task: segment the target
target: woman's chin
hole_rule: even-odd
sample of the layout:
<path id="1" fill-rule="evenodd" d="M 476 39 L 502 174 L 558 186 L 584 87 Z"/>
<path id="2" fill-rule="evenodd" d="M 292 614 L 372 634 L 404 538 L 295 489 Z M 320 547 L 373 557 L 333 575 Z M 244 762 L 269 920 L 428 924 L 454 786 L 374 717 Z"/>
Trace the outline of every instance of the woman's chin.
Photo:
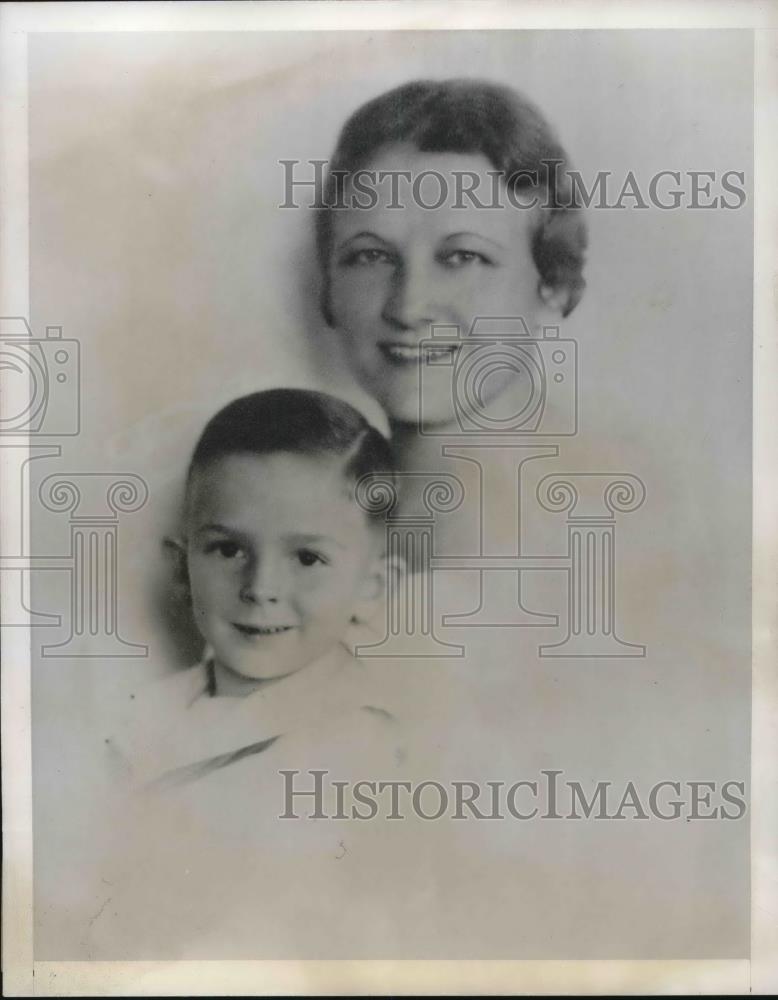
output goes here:
<path id="1" fill-rule="evenodd" d="M 458 424 L 450 396 L 444 400 L 434 401 L 425 397 L 423 411 L 420 405 L 418 391 L 411 394 L 387 392 L 384 386 L 384 391 L 379 394 L 378 398 L 390 421 L 395 424 L 417 427 L 422 433 L 435 433 L 450 426 L 456 429 Z"/>

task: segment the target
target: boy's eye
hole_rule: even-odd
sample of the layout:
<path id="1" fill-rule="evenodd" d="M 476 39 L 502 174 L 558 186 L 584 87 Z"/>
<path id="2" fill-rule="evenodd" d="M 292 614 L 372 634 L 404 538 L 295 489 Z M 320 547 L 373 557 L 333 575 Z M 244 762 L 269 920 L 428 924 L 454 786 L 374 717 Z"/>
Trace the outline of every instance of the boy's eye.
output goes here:
<path id="1" fill-rule="evenodd" d="M 352 251 L 343 258 L 342 263 L 351 267 L 366 267 L 375 266 L 381 264 L 394 264 L 393 256 L 388 252 L 382 249 L 376 248 L 364 248 Z"/>
<path id="2" fill-rule="evenodd" d="M 487 266 L 493 266 L 493 261 L 485 255 L 476 251 L 461 249 L 445 252 L 440 255 L 439 260 L 447 267 L 451 269 L 458 269 L 475 264 L 479 264 Z"/>
<path id="3" fill-rule="evenodd" d="M 306 567 L 310 567 L 318 564 L 327 565 L 327 560 L 321 554 L 310 549 L 300 549 L 297 553 L 297 557 L 301 565 Z"/>

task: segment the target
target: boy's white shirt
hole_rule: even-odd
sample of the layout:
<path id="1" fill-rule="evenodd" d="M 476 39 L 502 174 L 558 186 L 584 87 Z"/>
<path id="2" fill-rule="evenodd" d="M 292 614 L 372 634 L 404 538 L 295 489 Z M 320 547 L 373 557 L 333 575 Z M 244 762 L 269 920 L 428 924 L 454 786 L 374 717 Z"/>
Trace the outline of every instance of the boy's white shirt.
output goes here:
<path id="1" fill-rule="evenodd" d="M 95 956 L 116 957 L 130 940 L 147 957 L 246 957 L 300 957 L 300 942 L 316 943 L 322 956 L 338 953 L 371 957 L 396 938 L 397 948 L 412 947 L 416 928 L 450 879 L 447 855 L 429 825 L 408 814 L 405 823 L 386 822 L 382 811 L 373 823 L 309 820 L 310 798 L 294 799 L 300 822 L 280 818 L 287 801 L 281 769 L 297 769 L 296 788 L 312 788 L 311 768 L 325 768 L 324 813 L 334 815 L 333 781 L 443 778 L 448 754 L 471 756 L 472 745 L 444 725 L 453 707 L 459 717 L 459 687 L 451 661 L 361 660 L 341 646 L 305 668 L 246 697 L 209 696 L 206 661 L 164 679 L 137 684 L 126 678 L 113 692 L 119 708 L 118 725 L 103 727 L 109 783 L 90 881 L 81 880 L 68 932 L 88 940 Z M 270 746 L 222 766 L 196 766 L 275 738 Z M 380 630 L 350 628 L 348 643 L 374 643 Z M 98 922 L 92 919 L 108 887 L 112 898 Z M 123 776 L 132 789 L 152 794 L 129 794 Z M 167 780 L 183 770 L 185 780 Z M 470 777 L 458 767 L 449 774 Z"/>
<path id="2" fill-rule="evenodd" d="M 289 738 L 317 729 L 332 732 L 356 713 L 371 713 L 391 723 L 392 713 L 386 702 L 385 685 L 376 683 L 376 669 L 360 660 L 341 645 L 318 660 L 288 676 L 267 683 L 244 697 L 210 696 L 209 649 L 195 666 L 163 679 L 143 685 L 125 696 L 114 727 L 106 739 L 113 757 L 122 763 L 133 785 L 141 788 L 183 768 L 190 768 L 275 738 L 289 742 Z"/>
<path id="3" fill-rule="evenodd" d="M 345 738 L 352 734 L 353 758 L 359 764 L 369 743 L 383 744 L 405 773 L 414 764 L 431 775 L 469 770 L 473 747 L 468 737 L 472 672 L 466 659 L 357 658 L 356 647 L 373 646 L 384 635 L 386 609 L 380 602 L 371 621 L 350 625 L 342 645 L 293 674 L 266 685 L 246 697 L 209 696 L 208 649 L 199 664 L 161 679 L 117 685 L 111 724 L 103 727 L 100 737 L 107 744 L 109 784 L 119 772 L 138 788 L 148 785 L 164 775 L 278 737 L 276 744 L 259 754 L 260 760 L 289 762 L 292 751 L 302 758 L 299 736 L 310 735 L 304 747 L 310 761 L 318 739 L 322 748 L 340 725 Z M 387 756 L 376 744 L 376 760 Z M 459 720 L 454 730 L 446 721 L 452 718 Z"/>

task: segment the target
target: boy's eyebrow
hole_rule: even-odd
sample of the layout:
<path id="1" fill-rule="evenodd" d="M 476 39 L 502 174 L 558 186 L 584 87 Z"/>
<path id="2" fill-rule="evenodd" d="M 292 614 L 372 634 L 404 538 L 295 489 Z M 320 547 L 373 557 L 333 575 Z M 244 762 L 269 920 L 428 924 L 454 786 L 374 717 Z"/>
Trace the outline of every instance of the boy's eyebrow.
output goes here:
<path id="1" fill-rule="evenodd" d="M 332 536 L 317 534 L 304 534 L 302 533 L 289 536 L 289 540 L 297 544 L 316 544 L 324 542 L 331 544 L 340 549 L 344 550 L 348 547 L 338 539 Z"/>
<path id="2" fill-rule="evenodd" d="M 311 533 L 300 533 L 288 536 L 288 540 L 297 544 L 315 544 L 325 542 L 329 543 L 342 550 L 348 548 L 345 544 L 333 536 Z M 237 535 L 241 534 L 239 530 L 222 525 L 223 524 L 212 522 L 200 526 L 195 530 L 195 535 L 210 532 L 218 532 L 226 534 Z"/>

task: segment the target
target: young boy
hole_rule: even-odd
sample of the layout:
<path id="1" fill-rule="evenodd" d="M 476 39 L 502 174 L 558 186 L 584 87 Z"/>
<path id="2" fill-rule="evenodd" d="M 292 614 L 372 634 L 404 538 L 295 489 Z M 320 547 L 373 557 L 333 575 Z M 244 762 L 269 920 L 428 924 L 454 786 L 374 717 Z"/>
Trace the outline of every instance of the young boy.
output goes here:
<path id="1" fill-rule="evenodd" d="M 111 736 L 108 750 L 130 770 L 131 786 L 153 794 L 118 794 L 114 805 L 110 790 L 101 803 L 102 845 L 80 907 L 80 932 L 95 956 L 115 958 L 130 944 L 145 958 L 325 957 L 376 954 L 400 934 L 411 934 L 439 892 L 434 859 L 438 842 L 416 824 L 388 820 L 386 802 L 376 817 L 350 815 L 357 784 L 410 779 L 417 744 L 410 723 L 414 703 L 422 702 L 425 725 L 444 709 L 452 687 L 447 674 L 432 688 L 429 667 L 356 659 L 345 640 L 355 620 L 373 617 L 387 568 L 384 522 L 360 508 L 355 487 L 366 476 L 384 480 L 392 465 L 388 442 L 348 405 L 317 392 L 273 389 L 232 402 L 208 423 L 189 466 L 181 535 L 173 545 L 207 651 L 198 665 L 141 690 L 125 687 L 125 728 Z M 350 788 L 341 813 L 336 785 Z M 315 799 L 316 771 L 324 774 L 321 798 Z M 443 752 L 433 739 L 434 761 Z"/>
<path id="2" fill-rule="evenodd" d="M 391 475 L 391 453 L 386 439 L 347 403 L 317 392 L 279 388 L 246 396 L 229 404 L 208 423 L 194 451 L 187 476 L 182 535 L 172 542 L 197 625 L 207 646 L 201 662 L 132 699 L 133 724 L 110 743 L 130 767 L 134 783 L 162 787 L 187 783 L 276 748 L 270 756 L 296 763 L 306 747 L 352 744 L 361 737 L 373 743 L 391 732 L 391 714 L 381 707 L 374 674 L 350 652 L 346 638 L 352 624 L 369 617 L 382 593 L 386 569 L 383 522 L 359 507 L 354 491 L 361 477 Z"/>

